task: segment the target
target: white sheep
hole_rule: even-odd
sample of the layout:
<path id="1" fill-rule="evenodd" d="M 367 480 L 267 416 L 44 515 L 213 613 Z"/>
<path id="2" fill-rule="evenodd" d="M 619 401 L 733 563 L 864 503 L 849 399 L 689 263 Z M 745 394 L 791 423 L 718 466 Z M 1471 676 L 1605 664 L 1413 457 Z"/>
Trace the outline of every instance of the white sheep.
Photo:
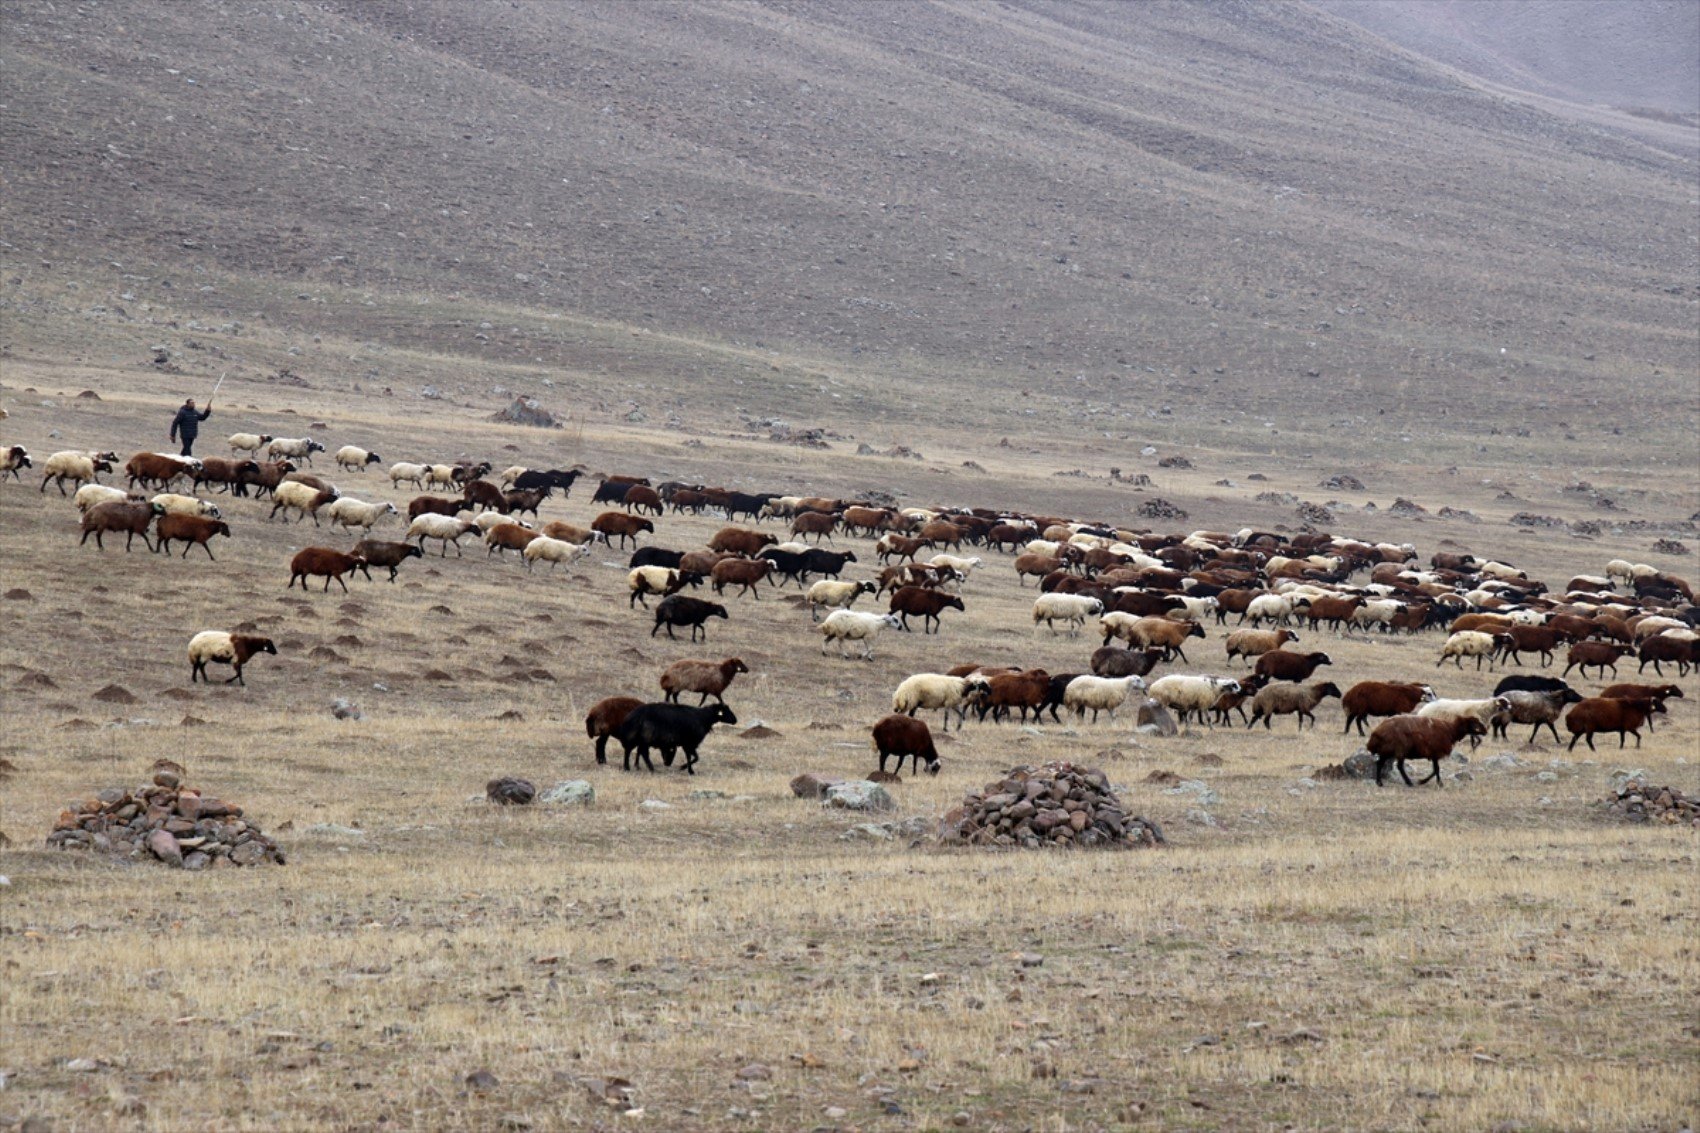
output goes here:
<path id="1" fill-rule="evenodd" d="M 284 512 L 283 521 L 288 523 L 290 511 L 300 511 L 303 522 L 310 515 L 316 526 L 320 525 L 316 509 L 329 500 L 338 499 L 336 488 L 321 490 L 300 482 L 284 480 L 273 491 L 274 504 L 271 515 L 275 516 L 280 511 Z"/>
<path id="2" fill-rule="evenodd" d="M 428 466 L 416 463 L 398 462 L 389 468 L 388 475 L 392 482 L 392 486 L 397 487 L 404 482 L 413 484 L 417 488 L 422 488 L 429 471 Z"/>
<path id="3" fill-rule="evenodd" d="M 1023 553 L 1043 555 L 1047 557 L 1059 557 L 1063 544 L 1057 541 L 1042 539 L 1036 539 L 1028 542 L 1023 549 Z"/>
<path id="4" fill-rule="evenodd" d="M 914 716 L 919 709 L 940 709 L 943 716 L 943 730 L 948 731 L 950 715 L 954 712 L 958 718 L 958 731 L 962 728 L 969 708 L 979 703 L 990 691 L 989 684 L 984 677 L 952 677 L 944 674 L 924 673 L 910 676 L 900 683 L 893 696 L 893 713 Z"/>
<path id="5" fill-rule="evenodd" d="M 1462 630 L 1452 634 L 1444 644 L 1436 667 L 1440 667 L 1446 659 L 1454 659 L 1456 666 L 1461 669 L 1461 661 L 1464 656 L 1475 657 L 1477 661 L 1476 669 L 1480 671 L 1484 658 L 1488 661 L 1489 671 L 1493 670 L 1493 658 L 1499 647 L 1494 635 L 1482 631 Z"/>
<path id="6" fill-rule="evenodd" d="M 443 545 L 440 557 L 446 557 L 447 546 L 452 542 L 456 547 L 458 558 L 462 553 L 458 540 L 470 531 L 482 531 L 474 520 L 460 516 L 446 516 L 434 513 L 425 513 L 414 518 L 404 537 L 407 541 L 417 539 L 422 552 L 426 538 L 442 540 Z"/>
<path id="7" fill-rule="evenodd" d="M 498 478 L 504 488 L 511 488 L 515 480 L 529 470 L 526 466 L 514 465 L 502 471 Z"/>
<path id="8" fill-rule="evenodd" d="M 94 483 L 88 483 L 80 487 L 73 498 L 73 502 L 80 512 L 86 513 L 89 509 L 101 503 L 120 501 L 130 498 L 125 489 Z"/>
<path id="9" fill-rule="evenodd" d="M 652 594 L 664 597 L 673 594 L 683 587 L 683 572 L 676 568 L 654 565 L 646 565 L 630 569 L 627 576 L 629 596 L 629 608 L 641 603 L 648 609 L 647 596 Z"/>
<path id="10" fill-rule="evenodd" d="M 1093 723 L 1097 722 L 1100 711 L 1107 710 L 1113 723 L 1117 710 L 1132 692 L 1146 690 L 1145 680 L 1136 675 L 1118 678 L 1111 678 L 1084 675 L 1074 678 L 1064 689 L 1063 705 L 1083 718 L 1088 707 L 1093 711 Z"/>
<path id="11" fill-rule="evenodd" d="M 1279 594 L 1262 594 L 1255 598 L 1248 604 L 1245 616 L 1255 628 L 1266 621 L 1285 626 L 1292 624 L 1292 617 L 1296 608 L 1295 599 Z"/>
<path id="12" fill-rule="evenodd" d="M 399 516 L 399 512 L 393 503 L 367 503 L 348 497 L 340 497 L 330 504 L 326 513 L 332 522 L 347 527 L 358 527 L 369 530 L 384 517 L 394 515 Z"/>
<path id="13" fill-rule="evenodd" d="M 1395 616 L 1405 609 L 1405 604 L 1396 600 L 1383 598 L 1366 601 L 1353 611 L 1350 620 L 1353 625 L 1362 628 L 1373 626 L 1379 626 L 1386 630 L 1391 624 Z"/>
<path id="14" fill-rule="evenodd" d="M 1446 719 L 1471 718 L 1480 721 L 1485 729 L 1492 731 L 1496 715 L 1502 715 L 1509 723 L 1512 705 L 1504 695 L 1479 699 L 1433 699 L 1420 704 L 1414 712 L 1415 716 Z M 1479 745 L 1481 737 L 1471 736 L 1472 750 Z"/>
<path id="15" fill-rule="evenodd" d="M 1183 621 L 1202 621 L 1219 608 L 1219 601 L 1214 596 L 1199 598 L 1183 596 L 1174 598 L 1181 605 L 1169 611 L 1166 616 Z"/>
<path id="16" fill-rule="evenodd" d="M 273 460 L 286 457 L 293 459 L 305 459 L 308 464 L 312 464 L 311 453 L 326 451 L 324 446 L 310 436 L 299 438 L 275 438 L 268 443 L 266 451 Z"/>
<path id="17" fill-rule="evenodd" d="M 1102 614 L 1105 606 L 1100 599 L 1084 595 L 1049 593 L 1040 596 L 1035 602 L 1032 613 L 1035 633 L 1043 620 L 1055 633 L 1055 620 L 1063 620 L 1069 627 L 1069 636 L 1077 636 L 1088 617 Z"/>
<path id="18" fill-rule="evenodd" d="M 550 561 L 552 570 L 561 563 L 571 563 L 589 553 L 589 545 L 569 542 L 540 535 L 528 543 L 522 553 L 528 569 L 532 568 L 539 559 Z"/>
<path id="19" fill-rule="evenodd" d="M 262 446 L 270 443 L 274 438 L 270 435 L 247 433 L 237 433 L 229 436 L 228 443 L 233 452 L 257 453 Z"/>
<path id="20" fill-rule="evenodd" d="M 879 585 L 872 581 L 853 581 L 829 579 L 817 580 L 810 586 L 804 597 L 811 607 L 811 620 L 819 622 L 821 609 L 834 607 L 848 610 L 861 594 L 876 594 Z"/>
<path id="21" fill-rule="evenodd" d="M 957 589 L 966 582 L 974 570 L 983 565 L 983 560 L 980 556 L 964 557 L 947 554 L 939 554 L 933 556 L 927 565 L 938 567 L 948 566 L 957 572 Z"/>
<path id="22" fill-rule="evenodd" d="M 1196 714 L 1201 722 L 1209 724 L 1209 713 L 1222 695 L 1241 692 L 1241 685 L 1237 680 L 1214 676 L 1171 674 L 1152 683 L 1148 690 L 1149 696 L 1175 713 L 1181 722 L 1185 722 L 1189 714 Z"/>
<path id="23" fill-rule="evenodd" d="M 64 495 L 64 482 L 68 480 L 78 484 L 98 482 L 98 471 L 111 471 L 111 462 L 100 458 L 94 453 L 66 449 L 49 456 L 43 466 L 43 478 L 40 491 L 44 491 L 49 480 L 55 480 L 60 491 Z"/>
<path id="24" fill-rule="evenodd" d="M 1521 626 L 1542 626 L 1547 623 L 1549 615 L 1544 611 L 1521 608 L 1503 611 L 1514 624 Z"/>
<path id="25" fill-rule="evenodd" d="M 21 480 L 20 469 L 34 467 L 28 452 L 22 445 L 11 445 L 9 446 L 0 446 L 0 480 L 9 475 L 15 480 Z"/>
<path id="26" fill-rule="evenodd" d="M 478 513 L 473 518 L 480 530 L 487 534 L 492 527 L 504 523 L 511 523 L 529 530 L 534 529 L 534 524 L 514 516 L 510 516 L 494 510 L 486 510 Z"/>
<path id="27" fill-rule="evenodd" d="M 427 488 L 447 488 L 451 489 L 457 485 L 455 465 L 446 464 L 433 464 L 426 467 L 425 479 Z"/>
<path id="28" fill-rule="evenodd" d="M 214 518 L 223 518 L 220 510 L 212 503 L 195 497 L 172 493 L 160 493 L 152 497 L 151 502 L 164 513 L 193 516 L 204 516 Z"/>
<path id="29" fill-rule="evenodd" d="M 198 679 L 211 683 L 205 668 L 209 661 L 232 665 L 234 673 L 225 683 L 238 682 L 245 686 L 242 670 L 249 659 L 260 652 L 276 655 L 277 651 L 272 641 L 264 637 L 209 630 L 195 634 L 188 645 L 188 653 L 191 664 L 191 684 Z"/>
<path id="30" fill-rule="evenodd" d="M 1477 568 L 1478 575 L 1509 582 L 1516 581 L 1527 581 L 1527 574 L 1508 564 L 1492 560 L 1480 564 Z"/>
<path id="31" fill-rule="evenodd" d="M 1634 642 L 1639 643 L 1650 637 L 1672 631 L 1679 635 L 1692 629 L 1687 623 L 1679 619 L 1661 615 L 1645 616 L 1635 624 L 1631 632 Z"/>
<path id="32" fill-rule="evenodd" d="M 829 642 L 836 642 L 840 656 L 845 658 L 844 642 L 848 640 L 862 642 L 864 660 L 873 660 L 873 639 L 886 627 L 901 628 L 901 622 L 896 615 L 839 609 L 830 614 L 817 628 L 823 636 L 821 651 L 824 656 Z"/>
<path id="33" fill-rule="evenodd" d="M 334 458 L 339 467 L 358 472 L 363 472 L 367 465 L 381 462 L 379 455 L 354 445 L 344 445 L 334 454 Z"/>

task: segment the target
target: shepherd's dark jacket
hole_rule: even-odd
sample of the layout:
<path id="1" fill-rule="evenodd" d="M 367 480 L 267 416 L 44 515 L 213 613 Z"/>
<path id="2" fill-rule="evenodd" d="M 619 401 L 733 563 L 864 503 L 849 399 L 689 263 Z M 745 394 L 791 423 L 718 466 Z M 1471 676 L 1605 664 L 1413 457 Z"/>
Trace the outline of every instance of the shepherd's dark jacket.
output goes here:
<path id="1" fill-rule="evenodd" d="M 176 440 L 180 433 L 184 441 L 191 441 L 198 435 L 198 423 L 207 419 L 212 411 L 210 407 L 205 410 L 198 411 L 186 405 L 180 408 L 173 419 L 170 430 L 170 439 Z"/>

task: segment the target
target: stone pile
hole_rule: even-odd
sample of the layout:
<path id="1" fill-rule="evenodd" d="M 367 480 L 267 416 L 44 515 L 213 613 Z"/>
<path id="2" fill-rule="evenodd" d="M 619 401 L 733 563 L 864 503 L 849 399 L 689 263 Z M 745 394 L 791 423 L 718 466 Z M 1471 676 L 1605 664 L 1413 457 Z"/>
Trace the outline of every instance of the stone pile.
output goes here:
<path id="1" fill-rule="evenodd" d="M 1607 809 L 1629 821 L 1640 823 L 1646 822 L 1670 825 L 1685 825 L 1700 829 L 1700 800 L 1687 795 L 1678 788 L 1653 786 L 1639 778 L 1629 778 L 1600 801 Z"/>
<path id="2" fill-rule="evenodd" d="M 241 806 L 207 796 L 184 784 L 185 769 L 170 760 L 159 760 L 151 770 L 151 783 L 131 791 L 111 787 L 63 812 L 46 840 L 48 847 L 94 851 L 135 858 L 152 857 L 173 866 L 193 871 L 228 865 L 285 864 L 285 853 L 253 823 L 244 820 Z"/>
<path id="3" fill-rule="evenodd" d="M 1153 497 L 1139 505 L 1135 513 L 1143 518 L 1164 519 L 1187 519 L 1188 513 L 1174 504 L 1160 497 Z"/>
<path id="4" fill-rule="evenodd" d="M 972 792 L 940 822 L 941 839 L 947 843 L 1002 847 L 1039 848 L 1043 846 L 1127 848 L 1164 844 L 1163 833 L 1153 821 L 1128 815 L 1102 771 L 1055 760 L 1038 767 L 1020 766 L 976 792 Z"/>

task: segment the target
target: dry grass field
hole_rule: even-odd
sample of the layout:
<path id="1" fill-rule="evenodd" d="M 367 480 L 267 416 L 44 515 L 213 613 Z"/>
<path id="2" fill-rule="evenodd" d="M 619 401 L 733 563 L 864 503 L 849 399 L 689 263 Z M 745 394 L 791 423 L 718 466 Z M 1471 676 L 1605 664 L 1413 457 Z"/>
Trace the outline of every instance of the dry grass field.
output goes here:
<path id="1" fill-rule="evenodd" d="M 1315 732 L 1198 730 L 1165 741 L 1117 724 L 971 725 L 943 750 L 944 772 L 898 786 L 899 818 L 931 818 L 1010 766 L 1061 758 L 1103 767 L 1134 811 L 1164 825 L 1168 847 L 1128 853 L 988 853 L 846 838 L 856 819 L 791 797 L 786 781 L 801 769 L 851 776 L 872 767 L 866 732 L 902 676 L 970 660 L 1081 670 L 1094 642 L 1031 630 L 1029 591 L 995 552 L 937 636 L 885 634 L 872 664 L 821 656 L 805 611 L 779 594 L 734 601 L 705 646 L 666 642 L 625 606 L 621 552 L 534 574 L 481 553 L 408 562 L 397 584 L 354 582 L 351 595 L 283 591 L 291 548 L 342 538 L 264 521 L 265 504 L 220 498 L 236 532 L 214 563 L 76 546 L 75 509 L 29 476 L 0 490 L 2 585 L 32 597 L 4 602 L 0 662 L 4 813 L 0 1119 L 59 1129 L 315 1128 L 1129 1129 L 1678 1129 L 1696 1116 L 1694 832 L 1621 824 L 1592 807 L 1617 767 L 1645 767 L 1654 781 L 1695 789 L 1697 684 L 1638 752 L 1487 743 L 1444 789 L 1304 780 L 1357 748 L 1332 705 Z M 889 489 L 907 501 L 1011 504 L 1128 521 L 1141 494 L 1106 481 L 1109 456 L 1194 513 L 1178 527 L 1291 521 L 1256 491 L 1317 495 L 1318 465 L 1190 448 L 1197 470 L 1165 469 L 1125 448 L 1092 452 L 1038 436 L 1004 449 L 919 422 L 901 438 L 928 455 L 918 463 L 629 426 L 549 433 L 483 423 L 471 409 L 245 381 L 228 383 L 197 448 L 216 455 L 230 430 L 326 422 L 331 447 L 354 440 L 393 459 L 467 453 L 774 488 Z M 287 867 L 188 874 L 41 848 L 60 807 L 107 786 L 135 786 L 156 757 L 183 761 L 192 783 L 237 802 L 290 853 Z M 710 737 L 698 775 L 629 773 L 593 764 L 581 716 L 601 695 L 654 695 L 658 670 L 677 657 L 738 655 L 750 665 L 727 694 L 741 722 Z M 1387 472 L 1386 492 L 1476 510 L 1482 525 L 1350 512 L 1339 530 L 1499 554 L 1554 582 L 1623 554 L 1691 572 L 1693 564 L 1649 555 L 1646 534 L 1585 540 L 1508 527 L 1510 509 L 1561 507 L 1562 493 L 1506 504 L 1478 477 L 1416 465 Z M 41 454 L 63 446 L 160 447 L 174 380 L 130 369 L 13 365 L 7 372 L 5 437 Z M 1334 679 L 1431 678 L 1444 696 L 1485 692 L 1497 677 L 1434 669 L 1440 639 L 1322 636 Z M 248 619 L 276 638 L 281 656 L 256 659 L 246 689 L 189 685 L 183 647 L 193 631 Z M 590 808 L 502 810 L 474 800 L 496 774 L 593 781 Z M 1632 516 L 1692 511 L 1695 485 L 1616 468 Z M 700 545 L 719 521 L 666 516 L 656 543 Z M 1206 809 L 1148 779 L 1160 769 L 1205 782 L 1221 799 Z M 332 477 L 359 497 L 405 501 L 369 473 Z M 1180 671 L 1225 670 L 1217 629 Z M 593 513 L 583 486 L 544 515 L 586 521 Z M 618 1077 L 634 1091 L 614 1107 L 593 1090 Z M 90 699 L 110 683 L 137 697 L 128 707 Z M 335 697 L 357 701 L 364 720 L 332 719 Z M 1519 764 L 1492 770 L 1481 759 L 1506 750 Z M 741 738 L 758 721 L 778 736 Z"/>

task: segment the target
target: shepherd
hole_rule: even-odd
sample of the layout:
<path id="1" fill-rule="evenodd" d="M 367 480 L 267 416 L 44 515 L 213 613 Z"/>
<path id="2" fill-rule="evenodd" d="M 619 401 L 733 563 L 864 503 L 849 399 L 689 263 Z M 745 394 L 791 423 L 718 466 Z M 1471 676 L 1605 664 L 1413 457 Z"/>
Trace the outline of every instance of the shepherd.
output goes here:
<path id="1" fill-rule="evenodd" d="M 192 448 L 198 433 L 199 422 L 206 420 L 212 412 L 212 405 L 210 399 L 206 410 L 197 410 L 195 401 L 191 398 L 186 401 L 173 418 L 170 429 L 170 439 L 174 441 L 181 438 L 182 446 L 181 455 L 187 457 L 192 455 Z"/>

